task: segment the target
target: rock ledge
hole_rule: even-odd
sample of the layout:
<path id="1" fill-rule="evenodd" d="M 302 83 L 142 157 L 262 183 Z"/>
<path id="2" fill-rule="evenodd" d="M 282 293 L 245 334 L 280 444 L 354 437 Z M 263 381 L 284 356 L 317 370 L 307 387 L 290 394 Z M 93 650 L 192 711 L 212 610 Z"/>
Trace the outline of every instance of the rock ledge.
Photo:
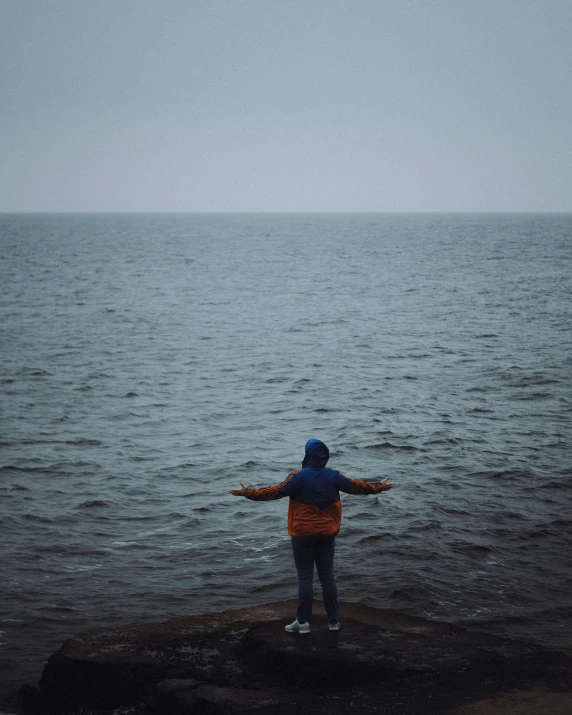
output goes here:
<path id="1" fill-rule="evenodd" d="M 454 713 L 461 715 L 499 715 L 507 713 L 562 715 L 572 714 L 572 654 L 459 628 L 452 625 L 350 603 L 340 605 L 341 631 L 331 633 L 318 603 L 310 635 L 285 633 L 283 625 L 291 619 L 297 605 L 293 600 L 248 608 L 84 634 L 68 640 L 48 662 L 37 689 L 26 685 L 21 691 L 23 714 L 57 715 L 86 711 L 111 712 L 119 706 L 132 707 L 131 712 L 147 715 L 191 715 L 201 713 L 249 713 L 256 715 L 369 713 L 431 715 Z"/>

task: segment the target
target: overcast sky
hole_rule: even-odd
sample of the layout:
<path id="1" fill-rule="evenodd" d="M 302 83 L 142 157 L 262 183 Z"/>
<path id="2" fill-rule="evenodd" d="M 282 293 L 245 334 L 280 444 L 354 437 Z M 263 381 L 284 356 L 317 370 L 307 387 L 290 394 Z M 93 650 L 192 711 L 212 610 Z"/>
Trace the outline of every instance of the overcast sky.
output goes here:
<path id="1" fill-rule="evenodd" d="M 0 211 L 572 211 L 572 0 L 0 0 Z"/>

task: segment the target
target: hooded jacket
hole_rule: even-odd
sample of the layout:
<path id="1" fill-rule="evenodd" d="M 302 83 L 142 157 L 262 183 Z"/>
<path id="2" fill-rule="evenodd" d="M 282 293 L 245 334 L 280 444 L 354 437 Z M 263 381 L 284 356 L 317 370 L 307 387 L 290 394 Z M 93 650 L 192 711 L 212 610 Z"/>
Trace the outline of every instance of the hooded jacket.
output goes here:
<path id="1" fill-rule="evenodd" d="M 247 488 L 245 494 L 248 499 L 266 501 L 289 497 L 288 524 L 288 533 L 293 537 L 316 535 L 335 536 L 339 531 L 341 523 L 342 509 L 339 492 L 354 494 L 373 494 L 381 492 L 384 487 L 379 483 L 372 483 L 347 478 L 337 471 L 326 467 L 329 457 L 329 450 L 321 440 L 311 439 L 306 443 L 302 469 L 292 472 L 282 483 L 261 489 Z"/>

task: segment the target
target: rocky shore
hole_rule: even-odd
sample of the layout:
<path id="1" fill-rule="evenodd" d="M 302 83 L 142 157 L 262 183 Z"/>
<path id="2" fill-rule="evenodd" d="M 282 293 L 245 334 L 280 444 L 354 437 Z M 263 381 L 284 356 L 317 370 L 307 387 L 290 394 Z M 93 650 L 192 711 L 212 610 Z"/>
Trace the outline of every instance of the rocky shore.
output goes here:
<path id="1" fill-rule="evenodd" d="M 452 625 L 350 603 L 340 605 L 342 630 L 330 633 L 322 610 L 317 606 L 311 634 L 303 635 L 286 633 L 283 627 L 296 613 L 294 600 L 232 611 L 173 619 L 163 623 L 137 625 L 83 634 L 66 641 L 58 652 L 50 657 L 38 686 L 24 686 L 19 693 L 23 715 L 53 715 L 124 712 L 146 715 L 177 715 L 239 713 L 257 715 L 379 713 L 386 715 L 505 715 L 570 715 L 572 711 L 572 653 L 467 630 Z"/>

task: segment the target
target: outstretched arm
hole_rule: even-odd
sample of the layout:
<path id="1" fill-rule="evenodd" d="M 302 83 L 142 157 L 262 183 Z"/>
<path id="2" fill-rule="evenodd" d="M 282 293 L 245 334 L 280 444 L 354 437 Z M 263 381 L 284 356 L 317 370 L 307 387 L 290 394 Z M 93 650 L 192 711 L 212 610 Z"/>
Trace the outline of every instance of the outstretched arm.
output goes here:
<path id="1" fill-rule="evenodd" d="M 268 501 L 282 498 L 288 496 L 280 490 L 284 487 L 288 481 L 294 477 L 298 472 L 292 472 L 292 473 L 282 482 L 273 486 L 257 489 L 246 487 L 240 482 L 240 489 L 234 489 L 229 491 L 229 493 L 235 496 L 242 496 L 252 500 Z"/>
<path id="2" fill-rule="evenodd" d="M 367 494 L 375 494 L 389 490 L 394 487 L 394 483 L 388 481 L 389 478 L 385 478 L 380 482 L 369 482 L 362 480 L 350 479 L 341 475 L 342 479 L 338 485 L 338 489 L 344 492 L 352 494 L 358 494 L 362 495 Z"/>

